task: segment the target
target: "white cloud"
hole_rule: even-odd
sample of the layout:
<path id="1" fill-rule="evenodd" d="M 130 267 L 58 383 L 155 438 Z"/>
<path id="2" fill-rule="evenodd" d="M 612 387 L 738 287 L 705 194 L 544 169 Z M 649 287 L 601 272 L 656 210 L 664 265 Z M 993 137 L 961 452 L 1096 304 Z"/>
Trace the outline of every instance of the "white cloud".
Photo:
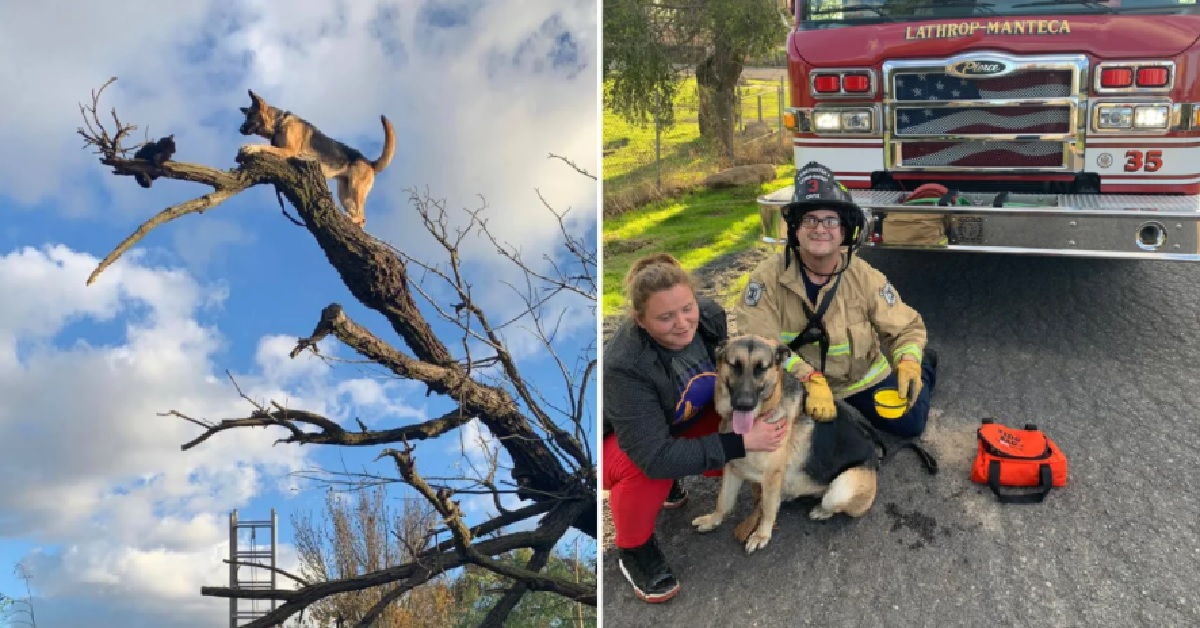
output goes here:
<path id="1" fill-rule="evenodd" d="M 245 46 L 257 51 L 247 81 L 260 95 L 296 110 L 335 135 L 363 138 L 376 148 L 382 139 L 377 116 L 385 112 L 397 126 L 399 148 L 391 169 L 384 173 L 368 205 L 369 230 L 418 259 L 442 261 L 446 255 L 418 225 L 407 189 L 413 187 L 444 203 L 452 224 L 463 225 L 464 210 L 488 204 L 482 215 L 498 240 L 519 249 L 527 263 L 545 271 L 542 253 L 559 235 L 559 227 L 538 197 L 538 190 L 557 211 L 570 210 L 571 225 L 580 231 L 595 220 L 596 184 L 548 155 L 555 152 L 596 174 L 595 2 L 555 2 L 540 0 L 522 3 L 429 2 L 395 12 L 390 36 L 403 43 L 403 53 L 388 55 L 375 39 L 359 35 L 379 13 L 371 3 L 351 4 L 345 12 L 327 2 L 292 13 L 292 7 L 263 2 L 263 18 L 244 30 Z M 467 237 L 461 255 L 473 273 L 476 295 L 495 321 L 519 313 L 521 305 L 504 281 L 524 288 L 519 269 L 497 257 L 492 244 L 481 237 Z M 577 47 L 572 68 L 548 68 L 553 46 L 565 31 Z M 505 335 L 519 356 L 535 355 L 541 348 L 513 333 Z M 346 28 L 323 38 L 312 35 L 339 13 L 345 14 Z M 593 315 L 568 318 L 571 331 L 595 328 Z M 323 71 L 342 64 L 352 58 L 357 72 Z M 550 315 L 570 305 L 570 299 L 559 299 L 548 308 Z M 357 95 L 346 99 L 328 99 L 328 93 Z M 304 66 L 313 70 L 296 75 L 287 69 Z M 379 211 L 383 195 L 389 199 L 385 213 Z M 237 36 L 229 46 L 243 45 Z"/>
<path id="2" fill-rule="evenodd" d="M 460 442 L 461 450 L 469 462 L 483 469 L 493 453 L 499 446 L 499 442 L 484 426 L 477 418 L 473 418 L 462 427 Z"/>
<path id="3" fill-rule="evenodd" d="M 168 626 L 183 628 L 205 628 L 220 624 L 228 614 L 228 600 L 197 596 L 198 583 L 220 583 L 228 580 L 228 566 L 220 561 L 228 556 L 228 540 L 192 551 L 175 551 L 159 548 L 143 549 L 92 544 L 72 547 L 57 555 L 35 553 L 24 562 L 27 568 L 38 575 L 37 583 L 40 595 L 48 596 L 35 602 L 39 624 L 51 628 L 73 626 Z M 281 544 L 278 548 L 277 565 L 293 574 L 297 571 L 298 559 L 293 547 Z M 240 574 L 244 578 L 264 579 L 265 571 Z M 280 577 L 276 584 L 281 588 L 295 588 L 290 580 Z M 70 605 L 52 603 L 62 597 L 73 599 Z M 260 601 L 257 608 L 266 609 L 266 603 Z M 240 603 L 247 608 L 251 602 Z"/>
<path id="4" fill-rule="evenodd" d="M 169 408 L 207 419 L 245 416 L 250 408 L 220 376 L 212 355 L 221 342 L 218 332 L 195 318 L 214 296 L 184 273 L 119 261 L 91 288 L 83 282 L 98 260 L 59 246 L 40 250 L 26 249 L 0 257 L 0 293 L 24 297 L 0 301 L 0 396 L 0 493 L 0 537 L 17 537 L 62 548 L 60 552 L 37 553 L 30 562 L 40 594 L 113 599 L 113 604 L 145 605 L 144 612 L 164 612 L 174 605 L 220 613 L 222 605 L 198 597 L 199 586 L 220 584 L 228 577 L 219 560 L 227 536 L 224 515 L 272 487 L 270 483 L 306 464 L 305 449 L 273 445 L 279 431 L 247 430 L 220 435 L 185 453 L 178 447 L 196 436 L 199 428 L 178 418 L 155 416 Z M 335 380 L 326 364 L 310 354 L 286 358 L 295 341 L 283 336 L 266 336 L 259 342 L 254 373 L 235 375 L 251 400 L 274 399 L 343 419 L 353 412 L 420 417 L 422 412 L 394 401 L 398 383 L 365 378 Z M 114 344 L 56 347 L 70 324 L 92 325 L 116 322 L 122 324 Z M 322 354 L 333 354 L 333 347 L 322 346 Z"/>
<path id="5" fill-rule="evenodd" d="M 440 264 L 447 256 L 419 224 L 407 190 L 412 187 L 444 201 L 452 227 L 464 225 L 465 210 L 488 206 L 483 215 L 499 241 L 517 247 L 527 262 L 545 271 L 544 251 L 560 237 L 558 225 L 537 196 L 539 192 L 557 212 L 569 210 L 569 227 L 579 236 L 595 224 L 598 186 L 549 154 L 560 154 L 597 175 L 596 10 L 595 0 L 530 0 L 520 3 L 429 0 L 420 3 L 299 1 L 291 2 L 189 3 L 187 10 L 116 0 L 92 11 L 52 0 L 37 5 L 0 5 L 0 24 L 54 24 L 54 29 L 0 27 L 0 58 L 39 60 L 0 64 L 0 80 L 32 87 L 0 104 L 0 116 L 23 122 L 0 128 L 0 142 L 25 147 L 0 166 L 0 188 L 24 205 L 48 201 L 64 213 L 135 224 L 163 207 L 206 191 L 196 185 L 159 180 L 149 192 L 106 172 L 68 131 L 80 125 L 76 104 L 111 74 L 121 78 L 105 95 L 127 120 L 177 137 L 178 159 L 231 167 L 238 145 L 266 141 L 238 135 L 239 107 L 248 103 L 247 88 L 315 123 L 323 130 L 375 157 L 383 140 L 378 115 L 386 114 L 396 127 L 398 148 L 391 166 L 379 176 L 367 206 L 368 230 L 416 258 Z M 471 236 L 460 251 L 478 303 L 496 320 L 508 319 L 522 308 L 504 281 L 524 288 L 520 270 L 497 256 L 487 239 Z M 264 239 L 210 213 L 162 228 L 190 268 L 200 268 L 230 247 Z M 592 330 L 595 317 L 568 298 L 548 305 L 549 316 L 573 308 L 563 333 Z M 514 331 L 504 336 L 518 357 L 536 355 L 542 348 Z M 100 204 L 85 182 L 100 180 L 108 201 Z M 275 201 L 266 189 L 246 193 L 264 206 Z"/>
<path id="6" fill-rule="evenodd" d="M 104 102 L 156 135 L 175 133 L 179 158 L 230 167 L 238 144 L 265 140 L 237 135 L 238 107 L 248 103 L 247 88 L 317 124 L 322 130 L 375 156 L 383 140 L 378 115 L 385 114 L 397 126 L 397 157 L 378 180 L 367 207 L 369 230 L 412 254 L 431 254 L 434 245 L 415 224 L 406 188 L 427 189 L 458 217 L 458 208 L 479 206 L 478 194 L 487 198 L 492 227 L 500 238 L 533 252 L 534 261 L 557 235 L 557 226 L 538 200 L 535 187 L 560 211 L 571 207 L 579 228 L 595 222 L 597 185 L 547 155 L 560 154 L 597 174 L 596 7 L 594 0 L 530 0 L 521 3 L 430 0 L 421 3 L 297 1 L 293 2 L 189 3 L 185 8 L 116 0 L 86 11 L 65 0 L 37 3 L 7 3 L 0 10 L 0 59 L 0 82 L 25 86 L 18 97 L 3 99 L 0 116 L 21 122 L 0 128 L 0 142 L 24 147 L 0 167 L 0 187 L 24 206 L 51 199 L 67 214 L 98 213 L 98 203 L 80 188 L 83 181 L 99 177 L 124 220 L 145 219 L 150 200 L 177 201 L 202 191 L 196 186 L 167 181 L 147 193 L 128 179 L 109 176 L 71 131 L 81 124 L 75 105 L 112 74 L 121 77 Z M 464 247 L 467 261 L 491 260 L 490 247 L 481 242 Z"/>
<path id="7" fill-rule="evenodd" d="M 547 154 L 558 153 L 597 174 L 595 0 L 504 2 L 432 0 L 414 3 L 244 0 L 157 4 L 117 0 L 83 8 L 66 0 L 35 3 L 0 3 L 0 83 L 22 87 L 0 102 L 0 143 L 21 148 L 0 158 L 0 204 L 20 221 L 26 211 L 128 230 L 164 207 L 207 191 L 195 185 L 159 180 L 149 192 L 110 174 L 80 147 L 78 103 L 110 76 L 120 76 L 102 104 L 156 135 L 175 133 L 180 159 L 231 168 L 239 144 L 265 141 L 238 136 L 239 113 L 248 87 L 374 157 L 381 147 L 380 113 L 396 125 L 398 149 L 391 166 L 379 177 L 367 207 L 369 231 L 422 259 L 442 259 L 415 219 L 405 188 L 416 187 L 445 202 L 454 219 L 486 197 L 491 228 L 536 263 L 559 232 L 534 189 L 559 211 L 572 208 L 573 228 L 594 228 L 597 185 Z M 272 446 L 279 432 L 247 429 L 182 453 L 178 446 L 198 435 L 195 425 L 156 414 L 171 408 L 206 418 L 244 416 L 247 410 L 215 361 L 223 337 L 205 317 L 220 310 L 225 288 L 198 284 L 186 272 L 148 266 L 151 254 L 129 253 L 89 288 L 83 282 L 97 260 L 62 247 L 21 250 L 0 258 L 0 294 L 0 305 L 0 535 L 62 548 L 32 560 L 39 590 L 72 593 L 71 617 L 39 618 L 45 625 L 126 625 L 135 616 L 152 625 L 182 626 L 178 613 L 205 608 L 217 622 L 227 603 L 197 596 L 198 586 L 224 582 L 225 511 L 245 503 L 306 462 L 301 449 Z M 353 423 L 419 419 L 425 410 L 396 401 L 422 388 L 373 371 L 335 379 L 326 364 L 308 353 L 290 360 L 294 337 L 265 336 L 256 347 L 254 371 L 237 377 L 251 399 L 273 399 Z M 208 213 L 166 226 L 151 245 L 165 246 L 193 272 L 223 258 L 235 246 L 271 246 L 271 234 L 248 230 L 237 213 Z M 517 280 L 482 239 L 469 238 L 462 251 L 480 299 L 496 320 L 518 307 L 499 279 Z M 101 326 L 120 340 L 99 346 L 75 341 L 77 330 Z M 273 194 L 264 189 L 246 194 L 262 210 L 277 211 Z M 538 347 L 509 334 L 518 358 L 537 354 Z M 592 317 L 574 314 L 572 330 L 594 330 Z M 25 242 L 46 236 L 22 229 L 14 233 Z M 579 309 L 578 301 L 567 299 L 552 307 Z M 321 354 L 336 355 L 336 343 L 326 341 Z M 105 251 L 114 243 L 87 243 Z"/>

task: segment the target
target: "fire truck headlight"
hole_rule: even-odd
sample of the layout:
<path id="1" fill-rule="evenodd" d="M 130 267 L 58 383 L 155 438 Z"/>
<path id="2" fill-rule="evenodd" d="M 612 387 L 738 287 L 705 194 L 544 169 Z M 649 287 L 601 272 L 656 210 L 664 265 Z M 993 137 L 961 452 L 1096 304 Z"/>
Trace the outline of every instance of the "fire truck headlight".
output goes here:
<path id="1" fill-rule="evenodd" d="M 1169 108 L 1166 106 L 1156 105 L 1154 106 L 1139 106 L 1135 108 L 1133 116 L 1134 126 L 1138 128 L 1166 128 L 1169 118 Z"/>
<path id="2" fill-rule="evenodd" d="M 1099 128 L 1104 129 L 1111 129 L 1130 128 L 1132 121 L 1132 108 L 1127 106 L 1100 106 L 1097 123 Z"/>
<path id="3" fill-rule="evenodd" d="M 840 112 L 836 111 L 819 111 L 814 114 L 813 121 L 815 130 L 820 131 L 835 131 L 840 130 L 842 117 Z"/>
<path id="4" fill-rule="evenodd" d="M 852 110 L 842 112 L 841 117 L 841 123 L 843 131 L 854 132 L 869 132 L 871 129 L 871 112 L 868 110 Z"/>

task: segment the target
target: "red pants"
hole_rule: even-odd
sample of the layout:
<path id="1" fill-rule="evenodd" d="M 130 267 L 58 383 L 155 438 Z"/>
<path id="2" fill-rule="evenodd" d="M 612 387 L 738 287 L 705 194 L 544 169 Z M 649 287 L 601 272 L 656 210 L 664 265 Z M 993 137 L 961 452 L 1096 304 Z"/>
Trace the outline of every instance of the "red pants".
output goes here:
<path id="1" fill-rule="evenodd" d="M 620 449 L 615 434 L 607 435 L 602 444 L 603 468 L 603 489 L 610 491 L 609 503 L 616 532 L 615 545 L 620 548 L 633 548 L 644 544 L 653 534 L 658 515 L 674 481 L 670 479 L 651 479 Z M 678 438 L 698 438 L 717 432 L 721 418 L 709 405 L 701 414 L 696 422 Z M 719 477 L 723 472 L 719 469 L 702 474 L 709 477 Z"/>

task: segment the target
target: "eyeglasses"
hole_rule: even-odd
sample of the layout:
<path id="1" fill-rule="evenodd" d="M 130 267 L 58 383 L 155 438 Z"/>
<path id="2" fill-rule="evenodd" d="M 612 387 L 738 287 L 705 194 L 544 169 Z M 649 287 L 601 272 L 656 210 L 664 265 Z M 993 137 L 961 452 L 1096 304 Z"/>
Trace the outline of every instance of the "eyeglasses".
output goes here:
<path id="1" fill-rule="evenodd" d="M 831 216 L 823 218 L 818 218 L 811 215 L 805 215 L 801 221 L 801 225 L 806 228 L 813 229 L 819 224 L 823 225 L 828 229 L 833 229 L 838 228 L 841 224 L 840 216 Z"/>

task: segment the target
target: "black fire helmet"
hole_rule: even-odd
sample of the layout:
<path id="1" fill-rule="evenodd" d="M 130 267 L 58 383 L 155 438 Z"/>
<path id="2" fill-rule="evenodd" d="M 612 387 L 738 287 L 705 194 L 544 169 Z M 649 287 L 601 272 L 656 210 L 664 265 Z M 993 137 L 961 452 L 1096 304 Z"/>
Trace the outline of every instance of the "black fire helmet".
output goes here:
<path id="1" fill-rule="evenodd" d="M 836 180 L 834 173 L 827 167 L 813 160 L 798 170 L 795 175 L 792 200 L 782 208 L 782 217 L 787 227 L 787 246 L 785 267 L 789 266 L 792 253 L 799 259 L 799 243 L 796 234 L 804 215 L 815 210 L 833 210 L 839 215 L 843 228 L 843 246 L 848 246 L 851 257 L 859 243 L 859 237 L 865 227 L 865 216 L 862 210 L 853 200 L 846 188 Z"/>

